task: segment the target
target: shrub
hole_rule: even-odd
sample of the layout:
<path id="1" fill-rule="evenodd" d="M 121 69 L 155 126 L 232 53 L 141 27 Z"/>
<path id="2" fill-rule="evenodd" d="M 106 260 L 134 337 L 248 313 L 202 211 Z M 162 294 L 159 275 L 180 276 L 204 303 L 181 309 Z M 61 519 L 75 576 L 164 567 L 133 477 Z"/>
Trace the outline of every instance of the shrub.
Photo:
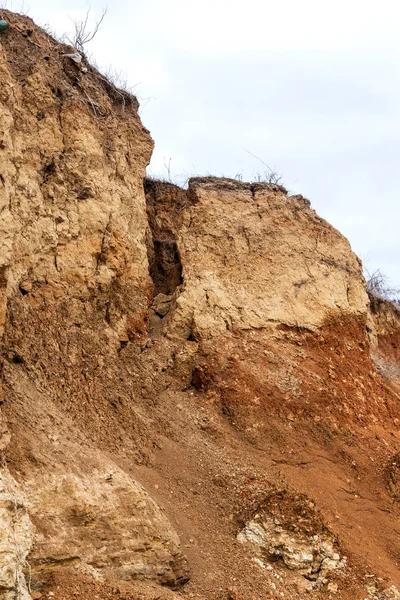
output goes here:
<path id="1" fill-rule="evenodd" d="M 400 288 L 392 287 L 386 275 L 379 270 L 369 273 L 367 269 L 365 273 L 366 276 L 367 292 L 371 300 L 379 300 L 391 302 L 397 306 L 395 307 L 400 307 Z"/>

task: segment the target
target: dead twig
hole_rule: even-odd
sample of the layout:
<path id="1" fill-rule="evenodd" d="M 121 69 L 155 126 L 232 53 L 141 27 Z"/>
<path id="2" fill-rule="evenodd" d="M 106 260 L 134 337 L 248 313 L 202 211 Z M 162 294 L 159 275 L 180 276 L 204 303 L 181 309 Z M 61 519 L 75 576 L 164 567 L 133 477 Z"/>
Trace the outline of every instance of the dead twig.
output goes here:
<path id="1" fill-rule="evenodd" d="M 107 8 L 104 9 L 100 18 L 94 25 L 94 27 L 89 29 L 89 19 L 91 10 L 89 7 L 83 20 L 74 21 L 74 33 L 72 38 L 66 36 L 66 38 L 71 45 L 83 55 L 85 55 L 85 45 L 92 41 L 99 31 L 107 13 Z"/>
<path id="2" fill-rule="evenodd" d="M 263 174 L 257 173 L 255 175 L 255 179 L 257 183 L 264 183 L 276 185 L 281 185 L 282 177 L 260 158 L 248 150 L 246 148 L 245 151 L 256 159 L 264 165 L 268 170 L 268 171 Z"/>

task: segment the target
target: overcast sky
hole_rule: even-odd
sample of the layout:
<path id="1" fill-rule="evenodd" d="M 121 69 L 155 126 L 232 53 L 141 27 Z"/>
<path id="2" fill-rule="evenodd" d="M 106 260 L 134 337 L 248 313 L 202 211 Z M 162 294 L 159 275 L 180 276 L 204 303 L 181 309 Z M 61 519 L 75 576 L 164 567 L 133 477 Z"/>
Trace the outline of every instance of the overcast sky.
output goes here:
<path id="1" fill-rule="evenodd" d="M 203 0 L 199 3 L 188 0 L 109 0 L 108 13 L 101 30 L 88 49 L 102 68 L 112 67 L 126 78 L 141 101 L 141 117 L 157 143 L 150 169 L 153 174 L 166 176 L 169 160 L 172 178 L 181 182 L 194 174 L 212 174 L 233 177 L 240 173 L 245 181 L 267 169 L 245 150 L 256 155 L 281 175 L 284 185 L 292 192 L 307 196 L 316 210 L 349 238 L 353 248 L 371 271 L 379 268 L 388 275 L 394 285 L 400 285 L 400 239 L 398 232 L 400 217 L 400 6 L 397 0 L 337 0 L 331 3 L 320 0 Z M 39 24 L 47 23 L 59 34 L 72 30 L 72 19 L 81 19 L 90 4 L 94 20 L 99 17 L 105 4 L 96 0 L 26 0 L 24 8 Z M 8 7 L 19 11 L 21 2 L 8 0 Z"/>

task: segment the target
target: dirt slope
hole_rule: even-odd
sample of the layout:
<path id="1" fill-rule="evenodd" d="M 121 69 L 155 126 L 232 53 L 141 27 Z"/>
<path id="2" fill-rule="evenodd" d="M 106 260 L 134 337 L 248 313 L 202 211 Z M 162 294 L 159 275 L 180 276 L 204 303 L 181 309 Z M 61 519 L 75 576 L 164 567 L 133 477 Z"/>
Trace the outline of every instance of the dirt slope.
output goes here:
<path id="1" fill-rule="evenodd" d="M 308 201 L 277 186 L 245 184 L 211 178 L 191 180 L 188 189 L 142 179 L 152 151 L 152 139 L 139 121 L 136 100 L 115 89 L 84 61 L 79 67 L 65 55 L 74 49 L 58 44 L 26 18 L 2 10 L 11 27 L 0 38 L 0 167 L 1 428 L 0 519 L 0 598 L 167 600 L 174 598 L 249 600 L 262 598 L 373 600 L 399 598 L 399 426 L 400 412 L 399 313 L 393 306 L 377 302 L 370 309 L 360 263 L 344 237 L 313 212 Z"/>

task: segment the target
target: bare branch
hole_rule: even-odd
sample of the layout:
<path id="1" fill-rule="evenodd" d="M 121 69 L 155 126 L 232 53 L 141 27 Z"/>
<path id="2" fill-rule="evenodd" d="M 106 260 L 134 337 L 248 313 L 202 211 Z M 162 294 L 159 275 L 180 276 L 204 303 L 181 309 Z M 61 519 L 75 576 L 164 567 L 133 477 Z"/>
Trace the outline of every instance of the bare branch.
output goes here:
<path id="1" fill-rule="evenodd" d="M 167 171 L 168 177 L 168 181 L 171 182 L 172 182 L 171 171 L 171 164 L 172 158 L 170 157 L 167 163 L 165 156 L 164 159 L 164 167 Z"/>
<path id="2" fill-rule="evenodd" d="M 367 286 L 367 291 L 369 295 L 377 299 L 386 300 L 395 304 L 400 305 L 400 288 L 390 287 L 387 276 L 379 270 L 374 271 L 371 275 L 366 268 L 365 271 Z"/>
<path id="3" fill-rule="evenodd" d="M 84 44 L 89 42 L 92 41 L 98 32 L 107 13 L 107 8 L 105 8 L 99 20 L 95 25 L 93 32 L 88 32 L 86 36 L 84 38 Z M 86 31 L 88 17 L 89 15 L 89 11 L 88 11 L 85 23 L 85 29 Z"/>
<path id="4" fill-rule="evenodd" d="M 260 158 L 248 150 L 246 148 L 245 151 L 256 159 L 260 162 L 266 167 L 267 167 L 268 171 L 264 172 L 264 174 L 256 173 L 255 178 L 256 182 L 261 183 L 265 183 L 277 185 L 281 185 L 282 180 L 282 176 L 275 171 L 266 163 Z"/>
<path id="5" fill-rule="evenodd" d="M 92 41 L 99 31 L 107 13 L 107 8 L 104 9 L 100 18 L 94 25 L 94 29 L 88 29 L 89 25 L 89 19 L 91 10 L 90 7 L 87 11 L 84 19 L 80 21 L 74 21 L 74 34 L 72 39 L 67 36 L 66 38 L 71 45 L 84 55 L 85 51 L 85 45 Z"/>
<path id="6" fill-rule="evenodd" d="M 271 171 L 272 171 L 268 164 L 267 164 L 261 159 L 257 156 L 255 155 L 251 152 L 246 149 L 245 150 L 246 152 L 258 160 Z"/>

